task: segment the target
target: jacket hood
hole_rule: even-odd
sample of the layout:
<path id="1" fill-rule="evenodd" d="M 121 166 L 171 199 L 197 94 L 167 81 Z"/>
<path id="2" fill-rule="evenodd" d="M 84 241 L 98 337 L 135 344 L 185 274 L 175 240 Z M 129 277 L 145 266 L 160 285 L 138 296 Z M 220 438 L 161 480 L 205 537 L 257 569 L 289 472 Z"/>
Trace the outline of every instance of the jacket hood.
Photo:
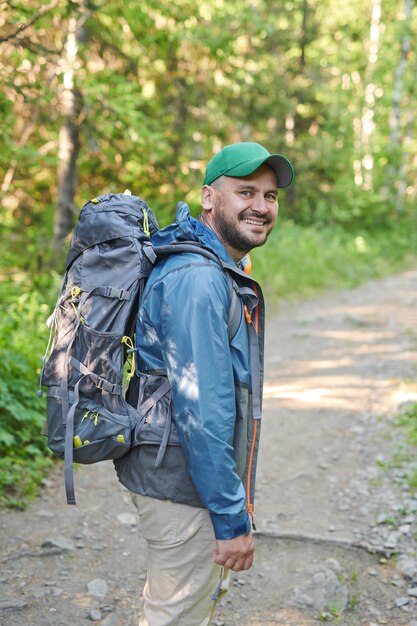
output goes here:
<path id="1" fill-rule="evenodd" d="M 175 242 L 195 241 L 212 249 L 222 260 L 231 265 L 236 265 L 234 261 L 227 251 L 225 247 L 213 230 L 191 216 L 189 206 L 184 202 L 178 202 L 176 209 L 176 217 L 173 223 L 162 229 L 152 236 L 151 241 L 155 247 L 163 246 L 171 244 Z"/>

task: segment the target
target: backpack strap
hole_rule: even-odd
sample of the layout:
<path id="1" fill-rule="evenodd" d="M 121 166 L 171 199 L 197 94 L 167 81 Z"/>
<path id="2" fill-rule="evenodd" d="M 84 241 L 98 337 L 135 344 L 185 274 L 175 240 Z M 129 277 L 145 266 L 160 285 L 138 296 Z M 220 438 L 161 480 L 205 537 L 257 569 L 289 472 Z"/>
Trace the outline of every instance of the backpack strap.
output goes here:
<path id="1" fill-rule="evenodd" d="M 216 262 L 221 265 L 227 276 L 231 297 L 228 316 L 228 328 L 229 342 L 234 338 L 240 324 L 242 312 L 242 301 L 245 307 L 245 316 L 248 326 L 251 377 L 252 389 L 253 414 L 255 419 L 261 419 L 261 372 L 259 342 L 257 330 L 252 320 L 252 314 L 258 302 L 258 298 L 254 290 L 248 286 L 239 286 L 233 277 L 233 273 L 240 274 L 227 263 L 223 262 L 218 255 L 199 243 L 192 241 L 176 242 L 170 245 L 154 248 L 158 261 L 172 254 L 184 252 L 198 253 Z"/>
<path id="2" fill-rule="evenodd" d="M 252 392 L 253 414 L 254 419 L 261 419 L 261 379 L 260 358 L 259 341 L 257 329 L 253 321 L 252 316 L 254 310 L 258 303 L 258 298 L 254 290 L 249 287 L 239 287 L 239 294 L 244 303 L 244 307 L 245 317 L 248 327 L 251 379 Z"/>
<path id="3" fill-rule="evenodd" d="M 239 288 L 228 270 L 229 266 L 222 261 L 219 256 L 208 248 L 197 242 L 193 241 L 186 241 L 182 242 L 175 242 L 169 245 L 157 247 L 153 248 L 156 255 L 155 263 L 173 254 L 184 253 L 196 253 L 214 261 L 225 271 L 230 293 L 230 303 L 228 317 L 228 332 L 229 342 L 232 340 L 236 333 L 240 324 L 242 311 L 241 304 L 238 296 L 239 292 Z"/>
<path id="4" fill-rule="evenodd" d="M 65 419 L 66 428 L 65 431 L 65 444 L 64 467 L 64 478 L 67 501 L 68 504 L 74 505 L 76 504 L 74 487 L 73 464 L 73 445 L 74 423 L 74 419 L 75 411 L 78 405 L 79 399 L 79 386 L 84 377 L 84 374 L 76 384 L 74 388 L 74 402 L 68 412 Z"/>
<path id="5" fill-rule="evenodd" d="M 228 322 L 228 330 L 229 342 L 233 339 L 237 331 L 241 321 L 241 303 L 238 295 L 239 289 L 236 283 L 232 278 L 228 272 L 226 272 L 227 277 L 230 289 L 231 297 L 231 302 L 229 307 Z"/>

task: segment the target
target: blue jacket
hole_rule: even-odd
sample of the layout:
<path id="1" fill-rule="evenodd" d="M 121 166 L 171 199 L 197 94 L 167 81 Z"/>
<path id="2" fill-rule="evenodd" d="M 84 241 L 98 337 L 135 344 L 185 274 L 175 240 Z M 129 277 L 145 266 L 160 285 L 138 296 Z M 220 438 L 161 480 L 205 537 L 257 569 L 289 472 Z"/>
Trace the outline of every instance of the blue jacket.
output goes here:
<path id="1" fill-rule="evenodd" d="M 155 497 L 206 507 L 209 511 L 217 539 L 230 539 L 249 531 L 253 500 L 260 421 L 252 416 L 252 387 L 247 323 L 242 309 L 240 327 L 229 343 L 228 318 L 231 295 L 230 285 L 220 264 L 197 253 L 182 253 L 169 256 L 154 267 L 146 285 L 139 312 L 137 326 L 138 369 L 140 373 L 140 402 L 144 402 L 166 376 L 170 380 L 170 393 L 159 401 L 147 436 L 146 418 L 136 447 L 127 455 L 115 463 L 120 481 L 132 491 Z M 155 234 L 151 241 L 155 247 L 181 241 L 197 241 L 213 251 L 232 268 L 237 285 L 253 288 L 254 282 L 238 268 L 214 232 L 200 222 L 190 217 L 188 207 L 181 205 L 174 223 Z M 161 463 L 154 465 L 159 446 L 152 436 L 159 424 L 162 439 L 167 413 L 172 409 L 170 441 Z M 262 293 L 258 285 L 254 285 L 259 302 L 253 315 L 258 318 L 258 338 L 261 363 L 263 358 L 263 329 L 264 313 Z"/>

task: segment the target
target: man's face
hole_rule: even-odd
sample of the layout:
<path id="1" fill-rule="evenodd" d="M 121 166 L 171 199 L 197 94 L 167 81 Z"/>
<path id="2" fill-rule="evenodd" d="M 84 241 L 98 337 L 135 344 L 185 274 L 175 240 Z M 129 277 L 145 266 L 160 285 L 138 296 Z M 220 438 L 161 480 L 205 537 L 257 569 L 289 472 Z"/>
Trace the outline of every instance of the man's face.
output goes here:
<path id="1" fill-rule="evenodd" d="M 215 231 L 233 258 L 238 261 L 253 248 L 264 244 L 276 221 L 278 211 L 277 188 L 277 182 L 275 172 L 267 165 L 263 165 L 254 172 L 246 177 L 238 178 L 224 176 L 213 183 L 211 187 L 203 188 L 203 196 L 204 222 Z"/>

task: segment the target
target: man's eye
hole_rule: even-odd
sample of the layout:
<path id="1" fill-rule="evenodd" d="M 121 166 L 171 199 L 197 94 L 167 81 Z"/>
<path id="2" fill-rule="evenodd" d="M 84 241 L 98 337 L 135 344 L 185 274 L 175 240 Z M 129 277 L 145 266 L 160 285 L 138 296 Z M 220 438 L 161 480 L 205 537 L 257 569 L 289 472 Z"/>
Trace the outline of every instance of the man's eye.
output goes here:
<path id="1" fill-rule="evenodd" d="M 267 200 L 271 202 L 276 202 L 277 200 L 277 196 L 276 198 L 275 194 L 267 194 L 266 197 Z"/>
<path id="2" fill-rule="evenodd" d="M 251 195 L 251 191 L 247 190 L 242 190 L 241 193 L 244 197 L 250 197 Z"/>

